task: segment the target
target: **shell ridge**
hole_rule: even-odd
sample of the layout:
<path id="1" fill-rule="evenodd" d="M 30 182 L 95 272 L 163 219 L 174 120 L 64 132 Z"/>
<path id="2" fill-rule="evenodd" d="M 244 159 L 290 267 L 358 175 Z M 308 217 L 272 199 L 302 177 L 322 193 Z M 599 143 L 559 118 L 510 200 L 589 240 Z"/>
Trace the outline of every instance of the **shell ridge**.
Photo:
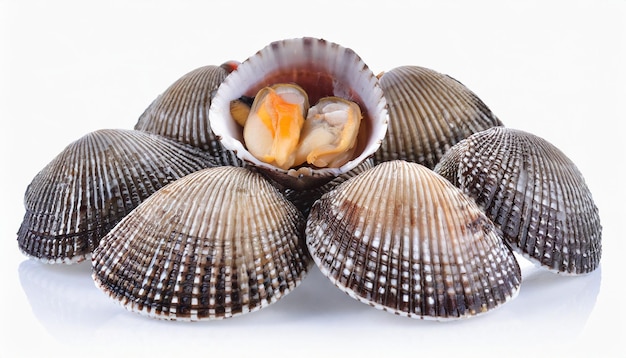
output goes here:
<path id="1" fill-rule="evenodd" d="M 102 245 L 94 251 L 94 278 L 98 287 L 129 310 L 152 317 L 162 319 L 191 321 L 226 318 L 258 310 L 278 300 L 299 284 L 308 267 L 303 251 L 298 245 L 299 233 L 295 227 L 303 218 L 298 211 L 258 174 L 236 167 L 215 167 L 201 170 L 175 181 L 158 191 L 141 204 L 104 238 Z M 243 228 L 255 215 L 281 211 L 263 224 L 259 234 Z M 134 234 L 128 232 L 127 226 L 139 230 Z M 128 241 L 129 233 L 135 238 Z M 117 243 L 128 239 L 123 245 Z"/>
<path id="2" fill-rule="evenodd" d="M 463 264 L 465 260 L 461 259 L 457 256 L 461 245 L 455 238 L 463 237 L 466 234 L 461 230 L 462 224 L 459 220 L 459 215 L 455 215 L 449 210 L 444 210 L 440 205 L 438 210 L 446 220 L 439 220 L 440 230 L 439 234 L 441 250 L 442 254 L 440 256 L 443 260 L 442 275 L 441 280 L 442 284 L 440 297 L 443 307 L 441 315 L 460 317 L 464 316 L 469 313 L 467 311 L 472 305 L 472 301 L 468 302 L 458 291 L 457 283 L 455 278 L 460 276 L 458 266 Z M 438 196 L 442 198 L 445 197 L 444 189 L 446 185 L 433 185 L 433 189 L 437 188 Z M 454 208 L 460 209 L 458 204 L 454 204 Z M 446 258 L 452 258 L 451 262 Z M 459 210 L 458 212 L 464 212 Z"/>
<path id="3" fill-rule="evenodd" d="M 449 177 L 448 171 L 456 165 L 466 167 L 459 171 L 458 185 L 484 209 L 487 215 L 503 233 L 506 245 L 541 266 L 557 273 L 576 275 L 590 272 L 597 268 L 601 253 L 601 226 L 597 208 L 581 173 L 567 156 L 552 144 L 536 135 L 519 130 L 502 127 L 494 127 L 468 137 L 468 143 L 472 143 L 469 150 L 455 146 L 442 160 L 442 165 L 437 167 L 437 171 Z M 494 197 L 489 192 L 494 188 L 483 179 L 484 173 L 471 167 L 488 167 L 487 172 L 498 173 L 503 178 L 496 180 Z M 458 161 L 458 150 L 466 150 L 466 157 Z M 504 158 L 508 155 L 511 159 L 493 162 L 490 158 Z M 476 159 L 468 159 L 468 155 Z"/>
<path id="4" fill-rule="evenodd" d="M 408 78 L 416 81 L 417 84 L 407 83 L 407 98 L 411 98 L 415 97 L 415 102 L 411 106 L 411 113 L 416 113 L 421 120 L 415 122 L 419 125 L 416 130 L 420 139 L 420 148 L 423 153 L 420 157 L 412 159 L 422 164 L 432 167 L 436 161 L 435 158 L 438 153 L 437 149 L 443 136 L 439 131 L 441 129 L 438 125 L 437 121 L 429 121 L 425 119 L 438 118 L 435 109 L 437 107 L 433 100 L 433 96 L 422 82 L 423 79 L 419 76 L 412 76 Z"/>
<path id="5" fill-rule="evenodd" d="M 397 159 L 416 162 L 432 169 L 453 145 L 475 133 L 502 123 L 473 92 L 456 80 L 433 70 L 418 66 L 399 66 L 381 75 L 379 81 L 388 103 L 390 121 L 385 139 L 380 148 L 375 154 L 376 163 Z M 405 126 L 403 122 L 411 122 L 410 126 Z M 414 130 L 403 130 L 403 128 L 417 128 Z"/>
<path id="6" fill-rule="evenodd" d="M 504 245 L 495 228 L 474 202 L 459 189 L 423 165 L 397 160 L 382 163 L 339 185 L 324 195 L 313 205 L 306 228 L 307 244 L 315 263 L 331 282 L 354 299 L 390 313 L 416 318 L 444 320 L 473 316 L 500 306 L 515 296 L 521 280 L 521 272 L 511 251 Z"/>

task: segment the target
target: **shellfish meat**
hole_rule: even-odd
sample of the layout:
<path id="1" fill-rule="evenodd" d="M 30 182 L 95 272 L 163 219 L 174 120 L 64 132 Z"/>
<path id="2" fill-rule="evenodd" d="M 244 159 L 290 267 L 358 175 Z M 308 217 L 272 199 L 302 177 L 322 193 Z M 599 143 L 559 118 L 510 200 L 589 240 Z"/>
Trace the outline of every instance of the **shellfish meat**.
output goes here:
<path id="1" fill-rule="evenodd" d="M 370 156 L 378 149 L 385 135 L 388 118 L 385 98 L 376 77 L 358 55 L 352 50 L 324 40 L 306 37 L 273 42 L 243 62 L 222 82 L 213 98 L 209 114 L 211 127 L 225 148 L 235 152 L 238 157 L 281 185 L 297 190 L 313 188 L 325 184 L 340 175 L 353 169 Z M 324 147 L 320 155 L 312 154 L 313 150 L 306 149 L 306 163 L 299 164 L 289 156 L 276 162 L 277 155 L 253 155 L 255 139 L 246 138 L 244 127 L 240 125 L 241 121 L 233 117 L 233 104 L 238 107 L 242 98 L 256 98 L 262 89 L 279 84 L 293 84 L 303 89 L 309 102 L 315 104 L 325 97 L 341 98 L 331 102 L 335 103 L 354 102 L 361 114 L 351 115 L 341 121 L 351 124 L 335 127 L 340 129 L 317 131 L 320 127 L 309 129 L 319 135 L 311 136 L 313 147 Z M 362 117 L 358 126 L 356 139 L 348 140 L 352 134 L 333 135 L 329 140 L 327 134 L 331 132 L 342 132 L 344 128 L 353 128 L 352 124 L 355 117 Z M 258 152 L 267 153 L 274 140 L 266 142 Z M 272 130 L 287 130 L 288 127 L 268 126 Z M 288 137 L 291 142 L 298 143 L 295 134 Z M 274 111 L 282 101 L 277 101 L 270 113 Z M 333 151 L 332 158 L 324 158 Z M 293 154 L 291 146 L 287 154 Z M 265 131 L 250 131 L 258 134 Z M 301 126 L 307 127 L 305 120 Z M 279 153 L 287 151 L 282 148 Z M 354 107 L 348 106 L 351 112 Z M 333 118 L 330 114 L 324 117 Z"/>
<path id="2" fill-rule="evenodd" d="M 514 249 L 535 263 L 558 273 L 569 274 L 579 274 L 591 272 L 598 267 L 601 255 L 601 226 L 598 209 L 580 171 L 564 153 L 546 140 L 531 133 L 512 128 L 496 127 L 475 134 L 455 145 L 441 160 L 435 169 L 476 201 L 486 214 L 501 230 L 507 243 Z"/>
<path id="3" fill-rule="evenodd" d="M 335 285 L 355 299 L 379 309 L 408 317 L 442 320 L 474 316 L 498 307 L 516 296 L 521 282 L 521 271 L 512 251 L 506 246 L 494 226 L 472 200 L 442 177 L 420 164 L 397 160 L 382 163 L 344 182 L 322 196 L 312 207 L 306 227 L 306 242 L 313 260 L 320 269 Z"/>
<path id="4" fill-rule="evenodd" d="M 227 318 L 257 310 L 275 302 L 298 286 L 310 267 L 310 261 L 303 242 L 304 219 L 301 213 L 259 174 L 242 167 L 222 166 L 198 171 L 176 181 L 158 191 L 140 205 L 103 238 L 93 257 L 93 278 L 100 289 L 129 310 L 158 319 L 192 321 Z"/>

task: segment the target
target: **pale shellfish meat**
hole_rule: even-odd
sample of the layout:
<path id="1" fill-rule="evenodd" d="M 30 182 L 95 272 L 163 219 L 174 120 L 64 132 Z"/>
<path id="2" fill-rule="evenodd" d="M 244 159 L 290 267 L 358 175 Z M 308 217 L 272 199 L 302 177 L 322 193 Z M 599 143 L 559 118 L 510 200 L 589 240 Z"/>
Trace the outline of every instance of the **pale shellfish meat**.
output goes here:
<path id="1" fill-rule="evenodd" d="M 211 128 L 224 147 L 236 153 L 241 160 L 250 164 L 279 184 L 296 190 L 309 189 L 320 186 L 353 169 L 370 156 L 379 148 L 386 132 L 388 118 L 385 98 L 376 77 L 358 55 L 352 50 L 322 39 L 304 37 L 273 42 L 240 64 L 222 83 L 215 94 L 209 112 Z M 346 162 L 338 167 L 318 167 L 306 164 L 295 167 L 285 168 L 260 160 L 250 153 L 245 144 L 243 127 L 233 118 L 231 111 L 231 102 L 244 97 L 254 97 L 262 88 L 281 83 L 293 83 L 303 88 L 307 95 L 310 103 L 316 103 L 323 97 L 337 97 L 357 103 L 362 113 L 362 119 L 353 153 Z"/>
<path id="2" fill-rule="evenodd" d="M 317 104 L 309 109 L 308 96 L 300 86 L 289 84 L 277 84 L 261 89 L 254 98 L 251 108 L 247 108 L 243 98 L 232 100 L 230 108 L 233 119 L 245 128 L 243 133 L 245 144 L 250 153 L 258 159 L 283 169 L 289 169 L 307 163 L 319 168 L 328 167 L 336 168 L 346 163 L 353 155 L 356 145 L 362 115 L 359 107 L 356 103 L 335 96 L 321 98 Z"/>
<path id="3" fill-rule="evenodd" d="M 325 194 L 313 205 L 306 225 L 306 242 L 314 261 L 324 275 L 339 288 L 357 300 L 388 312 L 407 317 L 442 320 L 474 316 L 498 307 L 516 296 L 521 282 L 520 268 L 511 250 L 504 244 L 495 227 L 472 200 L 442 177 L 420 164 L 403 161 L 388 161 L 380 164 L 344 182 Z"/>
<path id="4" fill-rule="evenodd" d="M 362 114 L 360 108 L 356 103 L 337 97 L 326 97 L 319 100 L 317 104 L 309 109 L 303 128 L 296 155 L 296 163 L 301 164 L 306 162 L 317 167 L 339 167 L 347 162 L 353 155 L 356 145 Z"/>
<path id="5" fill-rule="evenodd" d="M 248 117 L 244 125 L 243 135 L 246 146 L 250 153 L 263 162 L 274 165 L 283 169 L 288 169 L 295 165 L 296 152 L 305 118 L 309 107 L 308 96 L 301 87 L 290 84 L 275 84 L 275 85 L 263 88 L 256 95 Z"/>
<path id="6" fill-rule="evenodd" d="M 213 156 L 199 149 L 153 134 L 140 131 L 116 129 L 103 129 L 89 133 L 70 144 L 36 175 L 26 189 L 24 200 L 26 212 L 17 237 L 19 248 L 28 257 L 48 263 L 75 263 L 89 258 L 102 237 L 120 220 L 140 203 L 161 187 L 192 172 L 215 165 Z"/>
<path id="7" fill-rule="evenodd" d="M 158 191 L 140 205 L 103 238 L 93 257 L 93 279 L 101 290 L 130 311 L 158 319 L 193 321 L 227 318 L 258 310 L 277 301 L 297 287 L 311 266 L 303 241 L 304 218 L 300 212 L 260 175 L 242 167 L 221 166 L 198 171 L 174 182 Z"/>
<path id="8" fill-rule="evenodd" d="M 376 163 L 397 159 L 420 163 L 432 169 L 451 146 L 472 134 L 491 127 L 504 125 L 482 100 L 468 88 L 451 77 L 428 68 L 417 66 L 400 66 L 379 75 L 379 81 L 388 104 L 389 112 L 389 124 L 387 134 L 380 148 L 375 154 Z"/>
<path id="9" fill-rule="evenodd" d="M 435 170 L 471 196 L 501 230 L 507 243 L 514 249 L 535 263 L 558 273 L 569 274 L 581 274 L 591 272 L 599 266 L 601 255 L 601 226 L 598 208 L 582 175 L 576 166 L 563 152 L 541 137 L 517 129 L 497 127 L 477 133 L 458 143 L 442 158 Z"/>

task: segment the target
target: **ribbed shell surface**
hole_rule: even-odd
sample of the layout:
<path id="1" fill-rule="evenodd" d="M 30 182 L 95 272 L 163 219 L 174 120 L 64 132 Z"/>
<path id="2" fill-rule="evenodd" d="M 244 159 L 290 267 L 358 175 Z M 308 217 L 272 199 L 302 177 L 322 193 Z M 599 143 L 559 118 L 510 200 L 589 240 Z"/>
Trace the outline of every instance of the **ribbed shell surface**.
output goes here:
<path id="1" fill-rule="evenodd" d="M 308 216 L 310 209 L 314 202 L 327 192 L 338 185 L 351 178 L 358 175 L 364 171 L 373 167 L 374 163 L 373 158 L 368 158 L 355 168 L 347 172 L 340 175 L 329 182 L 319 187 L 307 190 L 296 190 L 289 188 L 279 187 L 279 189 L 283 195 L 297 207 L 304 214 L 305 218 Z"/>
<path id="2" fill-rule="evenodd" d="M 304 220 L 301 213 L 261 176 L 244 168 L 224 166 L 204 170 L 191 174 L 158 191 L 124 219 L 107 235 L 94 253 L 93 276 L 98 287 L 129 310 L 158 319 L 194 321 L 226 318 L 257 310 L 275 302 L 295 288 L 299 284 L 309 268 L 309 261 L 303 241 Z"/>
<path id="3" fill-rule="evenodd" d="M 89 258 L 100 240 L 113 226 L 141 202 L 164 185 L 190 173 L 214 165 L 211 156 L 195 148 L 152 134 L 131 130 L 103 129 L 89 133 L 70 144 L 36 175 L 26 190 L 24 200 L 26 212 L 18 234 L 19 249 L 29 257 L 49 263 L 73 263 Z"/>
<path id="4" fill-rule="evenodd" d="M 389 107 L 389 124 L 385 140 L 375 155 L 376 163 L 399 159 L 418 163 L 432 169 L 447 150 L 456 143 L 472 134 L 494 126 L 501 126 L 502 123 L 474 93 L 455 79 L 427 68 L 416 66 L 402 66 L 383 73 L 379 80 Z"/>
<path id="5" fill-rule="evenodd" d="M 598 209 L 580 171 L 564 153 L 543 138 L 520 130 L 507 128 L 493 128 L 476 134 L 457 144 L 441 161 L 435 170 L 447 178 L 475 200 L 501 229 L 508 244 L 536 263 L 553 271 L 568 274 L 579 274 L 591 272 L 598 267 L 601 255 L 601 227 Z"/>
<path id="6" fill-rule="evenodd" d="M 521 272 L 512 252 L 503 242 L 493 225 L 478 208 L 473 201 L 443 178 L 420 164 L 401 161 L 390 161 L 381 164 L 341 184 L 326 194 L 313 205 L 306 227 L 306 241 L 313 259 L 321 270 L 335 285 L 355 299 L 382 310 L 409 317 L 442 320 L 473 316 L 495 308 L 516 296 L 521 280 Z"/>
<path id="7" fill-rule="evenodd" d="M 236 66 L 230 63 L 226 63 L 221 66 L 210 65 L 201 67 L 191 71 L 178 79 L 153 101 L 140 117 L 134 129 L 158 134 L 201 149 L 208 152 L 216 158 L 216 162 L 222 165 L 241 165 L 241 161 L 237 158 L 235 154 L 225 149 L 213 133 L 210 126 L 208 113 L 214 93 L 222 82 Z"/>

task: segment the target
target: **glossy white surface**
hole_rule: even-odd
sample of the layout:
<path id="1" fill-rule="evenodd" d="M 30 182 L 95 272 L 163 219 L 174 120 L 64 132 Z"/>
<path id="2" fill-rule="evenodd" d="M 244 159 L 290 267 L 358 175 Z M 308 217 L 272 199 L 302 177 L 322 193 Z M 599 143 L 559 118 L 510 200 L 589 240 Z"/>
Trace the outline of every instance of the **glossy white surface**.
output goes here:
<path id="1" fill-rule="evenodd" d="M 624 208 L 625 196 L 623 178 L 626 84 L 626 2 L 622 0 L 576 1 L 449 1 L 445 2 L 371 1 L 347 2 L 319 0 L 305 5 L 287 2 L 114 1 L 105 2 L 57 1 L 0 1 L 0 116 L 2 123 L 2 198 L 0 254 L 2 274 L 0 356 L 180 356 L 332 356 L 339 353 L 351 356 L 446 356 L 451 353 L 480 357 L 624 356 Z M 180 76 L 200 66 L 245 59 L 274 40 L 303 36 L 321 37 L 354 49 L 375 73 L 405 64 L 425 66 L 453 76 L 474 91 L 508 126 L 539 134 L 563 150 L 577 165 L 585 177 L 600 210 L 603 227 L 603 253 L 601 269 L 581 277 L 558 276 L 523 262 L 523 282 L 518 297 L 495 311 L 469 320 L 441 323 L 397 317 L 361 304 L 336 289 L 314 268 L 301 286 L 272 306 L 258 312 L 223 321 L 192 323 L 156 321 L 126 311 L 100 292 L 91 281 L 89 263 L 72 266 L 49 266 L 27 260 L 17 249 L 16 233 L 24 213 L 22 197 L 32 177 L 69 143 L 90 131 L 102 128 L 132 128 L 141 113 L 155 97 Z"/>

